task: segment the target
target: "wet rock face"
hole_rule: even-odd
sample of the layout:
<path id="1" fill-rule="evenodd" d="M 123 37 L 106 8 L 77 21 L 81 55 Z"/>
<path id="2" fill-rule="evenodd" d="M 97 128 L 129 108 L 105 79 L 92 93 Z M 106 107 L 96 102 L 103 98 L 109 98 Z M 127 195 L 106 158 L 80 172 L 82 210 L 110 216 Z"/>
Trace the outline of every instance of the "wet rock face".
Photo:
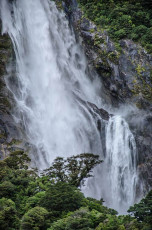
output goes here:
<path id="1" fill-rule="evenodd" d="M 152 187 L 152 114 L 151 112 L 147 112 L 147 114 L 143 111 L 141 111 L 141 114 L 132 114 L 128 117 L 128 121 L 130 125 L 131 130 L 133 131 L 137 146 L 138 152 L 138 168 L 140 181 L 144 184 L 144 193 Z"/>
<path id="2" fill-rule="evenodd" d="M 109 37 L 106 31 L 100 29 L 100 32 L 95 24 L 85 18 L 82 11 L 71 3 L 67 3 L 64 1 L 66 8 L 66 14 L 70 15 L 70 19 L 76 34 L 78 40 L 82 41 L 82 45 L 87 57 L 90 68 L 95 69 L 99 76 L 103 84 L 103 91 L 106 96 L 105 100 L 108 104 L 112 104 L 114 107 L 118 107 L 125 103 L 132 104 L 139 109 L 132 113 L 126 118 L 132 131 L 134 134 L 136 140 L 138 151 L 138 166 L 140 178 L 145 185 L 145 191 L 152 187 L 152 114 L 152 55 L 150 55 L 139 45 L 130 40 L 120 40 L 119 44 L 114 43 Z"/>
<path id="3" fill-rule="evenodd" d="M 68 1 L 63 1 L 66 6 L 66 13 L 70 18 L 74 27 L 77 36 L 81 38 L 83 47 L 88 58 L 89 65 L 95 69 L 99 75 L 107 93 L 109 97 L 109 101 L 114 105 L 112 106 L 117 106 L 122 103 L 127 102 L 135 104 L 138 108 L 149 109 L 152 104 L 152 55 L 147 54 L 147 52 L 139 45 L 130 40 L 120 40 L 120 42 L 116 44 L 109 37 L 106 31 L 99 30 L 94 23 L 85 18 L 83 12 L 72 3 L 72 0 L 70 4 Z"/>
<path id="4" fill-rule="evenodd" d="M 19 125 L 15 124 L 14 120 L 11 114 L 12 108 L 13 103 L 14 105 L 13 97 L 7 88 L 6 83 L 6 67 L 12 55 L 13 49 L 12 51 L 12 46 L 10 38 L 6 35 L 1 35 L 1 22 L 0 25 L 0 159 L 1 159 L 7 156 L 11 151 L 22 150 L 23 148 L 23 143 L 21 139 L 21 133 Z"/>
<path id="5" fill-rule="evenodd" d="M 99 115 L 99 118 L 100 116 L 103 120 L 108 121 L 110 117 L 110 115 L 107 111 L 102 108 L 99 109 L 95 104 L 88 102 L 87 103 L 88 105 L 93 111 L 94 112 Z"/>
<path id="6" fill-rule="evenodd" d="M 152 108 L 152 55 L 150 55 L 139 45 L 130 40 L 121 40 L 117 43 L 113 42 L 109 37 L 107 32 L 101 29 L 99 30 L 96 25 L 86 18 L 80 8 L 78 8 L 76 0 L 68 1 L 70 0 L 54 0 L 58 4 L 62 2 L 62 7 L 73 26 L 76 36 L 82 43 L 83 48 L 88 59 L 88 63 L 91 68 L 95 69 L 99 76 L 103 84 L 107 97 L 106 101 L 116 107 L 124 103 L 132 103 L 140 109 L 148 110 Z"/>
<path id="7" fill-rule="evenodd" d="M 151 106 L 152 98 L 152 86 L 151 71 L 152 67 L 151 62 L 151 56 L 147 54 L 141 47 L 135 44 L 131 41 L 127 40 L 120 41 L 119 52 L 114 44 L 109 38 L 105 31 L 102 33 L 97 31 L 97 28 L 92 25 L 92 23 L 88 26 L 89 23 L 83 22 L 87 20 L 82 18 L 82 25 L 80 20 L 80 33 L 83 40 L 84 45 L 86 54 L 90 62 L 88 63 L 95 68 L 99 75 L 107 92 L 111 98 L 111 101 L 114 106 L 131 100 L 131 102 L 135 104 L 141 108 L 147 109 Z M 88 32 L 92 30 L 94 32 Z"/>

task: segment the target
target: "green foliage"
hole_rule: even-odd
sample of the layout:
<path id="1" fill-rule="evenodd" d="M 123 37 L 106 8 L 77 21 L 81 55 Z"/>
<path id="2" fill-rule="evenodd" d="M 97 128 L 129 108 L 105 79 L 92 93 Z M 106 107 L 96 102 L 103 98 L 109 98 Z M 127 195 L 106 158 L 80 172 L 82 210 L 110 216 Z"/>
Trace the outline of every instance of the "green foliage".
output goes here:
<path id="1" fill-rule="evenodd" d="M 63 158 L 59 157 L 55 159 L 52 165 L 49 169 L 43 171 L 46 172 L 42 175 L 47 175 L 50 179 L 53 178 L 57 181 L 65 182 L 75 186 L 78 187 L 84 184 L 84 180 L 87 178 L 92 176 L 91 173 L 93 171 L 91 171 L 94 167 L 102 162 L 103 161 L 99 160 L 99 157 L 100 156 L 89 153 L 86 153 L 78 155 L 69 157 L 65 160 Z"/>
<path id="2" fill-rule="evenodd" d="M 17 216 L 17 211 L 15 205 L 15 204 L 12 200 L 4 198 L 3 198 L 1 199 L 0 200 L 0 229 L 3 230 L 11 230 L 20 229 L 18 228 L 19 226 L 19 220 Z"/>
<path id="3" fill-rule="evenodd" d="M 93 226 L 93 223 L 91 219 L 91 215 L 88 211 L 88 210 L 83 208 L 71 214 L 67 218 L 61 219 L 56 222 L 54 222 L 50 228 L 47 230 L 71 230 L 73 229 L 78 230 L 76 229 L 83 230 L 91 230 Z"/>
<path id="4" fill-rule="evenodd" d="M 125 228 L 123 224 L 123 217 L 118 217 L 115 215 L 105 215 L 105 213 L 99 212 L 95 210 L 89 211 L 88 208 L 81 208 L 81 209 L 72 213 L 65 218 L 59 220 L 53 223 L 49 229 L 50 230 L 70 230 L 74 229 L 85 230 L 89 230 L 93 229 L 100 230 L 125 230 Z"/>
<path id="5" fill-rule="evenodd" d="M 87 198 L 85 201 L 85 203 L 86 201 L 85 206 L 87 206 L 90 211 L 95 210 L 99 212 L 106 214 L 104 215 L 108 214 L 112 215 L 116 215 L 118 214 L 116 210 L 109 208 L 108 208 L 104 206 L 103 205 L 103 200 L 101 199 L 100 201 L 93 198 Z"/>
<path id="6" fill-rule="evenodd" d="M 5 197 L 9 198 L 10 196 L 10 194 L 12 198 L 15 192 L 15 186 L 9 181 L 5 181 L 1 183 L 0 186 L 0 197 Z"/>
<path id="7" fill-rule="evenodd" d="M 140 203 L 136 204 L 129 209 L 128 212 L 130 212 L 136 217 L 139 222 L 143 222 L 148 224 L 148 225 L 152 227 L 152 189 L 145 198 L 140 201 Z"/>
<path id="8" fill-rule="evenodd" d="M 41 205 L 53 213 L 54 218 L 57 218 L 66 213 L 70 211 L 75 211 L 75 210 L 80 208 L 83 204 L 84 196 L 77 188 L 73 186 L 63 182 L 58 182 L 55 184 L 50 185 L 41 201 Z"/>
<path id="9" fill-rule="evenodd" d="M 114 34 L 115 38 L 121 39 L 125 38 L 127 34 L 125 30 L 126 29 L 122 29 L 115 31 L 115 33 Z"/>
<path id="10" fill-rule="evenodd" d="M 147 27 L 143 25 L 140 25 L 136 27 L 131 35 L 131 38 L 134 40 L 139 40 L 142 36 L 146 34 L 148 29 Z"/>
<path id="11" fill-rule="evenodd" d="M 116 230 L 150 230 L 152 225 L 151 220 L 151 211 L 152 193 L 150 192 L 147 197 L 130 209 L 134 213 L 135 217 L 127 216 L 117 216 L 117 212 L 114 210 L 103 206 L 103 200 L 98 200 L 91 198 L 85 198 L 84 196 L 76 186 L 79 186 L 86 177 L 90 177 L 92 168 L 96 165 L 101 162 L 98 158 L 99 157 L 92 154 L 82 154 L 65 159 L 61 158 L 57 158 L 53 163 L 51 167 L 40 176 L 36 175 L 36 170 L 32 169 L 28 169 L 29 159 L 25 152 L 13 152 L 12 154 L 2 161 L 0 161 L 0 229 L 3 230 L 60 230 Z M 109 58 L 113 58 L 112 52 L 109 57 Z"/>
<path id="12" fill-rule="evenodd" d="M 30 160 L 26 154 L 27 153 L 23 153 L 23 151 L 15 151 L 17 152 L 12 152 L 7 158 L 0 162 L 0 198 L 5 197 L 5 198 L 9 198 L 14 201 L 18 210 L 19 214 L 23 215 L 24 211 L 24 207 L 27 199 L 29 195 L 30 197 L 30 193 L 29 191 L 31 182 L 35 180 L 37 176 L 33 170 L 27 170 L 28 165 L 27 165 Z M 34 189 L 37 190 L 36 186 Z"/>
<path id="13" fill-rule="evenodd" d="M 102 0 L 98 1 L 94 0 L 78 0 L 84 12 L 86 17 L 95 22 L 98 28 L 104 28 L 109 32 L 109 36 L 116 41 L 120 39 L 127 38 L 132 39 L 139 42 L 150 52 L 152 52 L 152 46 L 151 48 L 152 38 L 152 4 L 151 0 L 147 1 L 141 0 L 127 0 L 124 1 L 120 0 L 108 0 L 110 1 Z"/>
<path id="14" fill-rule="evenodd" d="M 98 230 L 125 230 L 125 227 L 123 223 L 123 217 L 119 217 L 112 215 L 114 216 L 108 215 L 107 214 L 107 218 L 106 221 L 103 222 L 99 224 L 99 226 L 95 229 Z"/>
<path id="15" fill-rule="evenodd" d="M 41 206 L 41 200 L 45 199 L 45 191 L 42 191 L 37 193 L 33 196 L 28 198 L 26 203 L 25 210 L 26 211 L 27 211 L 32 208 L 36 207 L 37 205 Z"/>
<path id="16" fill-rule="evenodd" d="M 21 230 L 46 230 L 48 226 L 49 222 L 48 222 L 47 218 L 49 214 L 47 210 L 41 207 L 34 207 L 34 208 L 29 210 L 23 217 L 21 223 Z"/>
<path id="17" fill-rule="evenodd" d="M 66 159 L 58 158 L 53 162 L 52 166 L 39 177 L 34 169 L 28 169 L 28 165 L 30 161 L 28 157 L 25 152 L 19 151 L 16 152 L 12 152 L 7 158 L 0 162 L 0 198 L 4 197 L 12 200 L 13 204 L 15 203 L 17 205 L 15 207 L 17 218 L 22 219 L 22 229 L 44 229 L 44 224 L 40 225 L 43 221 L 42 219 L 40 224 L 37 219 L 39 218 L 45 219 L 46 223 L 52 222 L 61 216 L 64 216 L 67 212 L 76 210 L 83 206 L 84 196 L 76 187 L 71 184 L 79 184 L 86 177 L 92 176 L 90 174 L 92 168 L 97 164 L 101 162 L 96 155 L 90 154 L 81 154 L 77 156 L 73 156 Z M 45 214 L 44 210 L 48 211 L 48 215 L 43 215 Z"/>
<path id="18" fill-rule="evenodd" d="M 30 161 L 30 159 L 24 151 L 20 150 L 13 152 L 4 160 L 9 168 L 18 169 L 28 169 L 28 164 Z"/>

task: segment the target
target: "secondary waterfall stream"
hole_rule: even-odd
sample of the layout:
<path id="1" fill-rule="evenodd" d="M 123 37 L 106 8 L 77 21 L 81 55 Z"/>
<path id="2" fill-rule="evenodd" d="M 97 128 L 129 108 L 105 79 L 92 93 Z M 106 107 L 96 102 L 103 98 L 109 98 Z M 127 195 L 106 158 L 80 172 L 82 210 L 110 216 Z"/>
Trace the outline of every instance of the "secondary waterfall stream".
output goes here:
<path id="1" fill-rule="evenodd" d="M 108 205 L 120 211 L 126 210 L 134 201 L 136 182 L 136 146 L 134 138 L 125 120 L 118 116 L 112 116 L 107 124 L 105 121 L 105 129 L 106 149 L 104 154 L 101 138 L 103 138 L 97 127 L 97 120 L 89 111 L 87 102 L 91 102 L 95 104 L 99 107 L 103 107 L 100 93 L 102 87 L 97 75 L 89 77 L 87 70 L 87 61 L 79 45 L 76 41 L 74 34 L 70 28 L 64 13 L 57 10 L 54 2 L 47 0 L 14 0 L 16 1 L 1 0 L 0 5 L 3 33 L 8 33 L 12 40 L 16 58 L 16 64 L 15 68 L 16 76 L 16 83 L 17 87 L 13 87 L 8 81 L 8 86 L 13 94 L 16 101 L 18 114 L 14 114 L 16 121 L 21 121 L 24 125 L 26 134 L 29 142 L 34 146 L 37 151 L 31 157 L 34 164 L 41 169 L 48 167 L 54 158 L 58 156 L 68 156 L 88 152 L 100 155 L 102 160 L 104 157 L 104 163 L 94 171 L 95 178 L 89 180 L 85 189 L 85 193 L 91 196 L 104 199 Z"/>
<path id="2" fill-rule="evenodd" d="M 114 207 L 121 208 L 123 213 L 126 202 L 130 201 L 130 204 L 134 202 L 135 198 L 134 196 L 136 188 L 136 161 L 137 154 L 136 153 L 136 144 L 133 135 L 130 131 L 127 123 L 120 116 L 116 116 L 111 118 L 108 124 L 106 138 L 106 146 L 107 152 L 106 163 L 107 171 L 109 175 L 110 189 L 111 187 L 110 193 L 111 193 L 109 201 Z"/>

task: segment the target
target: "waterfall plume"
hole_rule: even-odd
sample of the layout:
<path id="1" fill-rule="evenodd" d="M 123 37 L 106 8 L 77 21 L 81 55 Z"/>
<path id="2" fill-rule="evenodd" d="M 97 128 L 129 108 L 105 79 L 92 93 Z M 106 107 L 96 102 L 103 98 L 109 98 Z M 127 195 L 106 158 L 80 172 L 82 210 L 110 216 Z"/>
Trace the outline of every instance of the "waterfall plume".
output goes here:
<path id="1" fill-rule="evenodd" d="M 88 76 L 87 71 L 87 60 L 80 46 L 76 41 L 75 36 L 66 19 L 64 12 L 58 11 L 53 1 L 45 0 L 16 0 L 11 3 L 7 0 L 0 0 L 0 13 L 2 21 L 2 33 L 8 33 L 12 41 L 15 53 L 15 68 L 17 87 L 13 86 L 8 79 L 7 84 L 15 99 L 16 103 L 16 113 L 14 113 L 15 120 L 23 124 L 28 141 L 37 150 L 31 156 L 33 163 L 40 169 L 47 168 L 56 156 L 66 156 L 88 152 L 99 154 L 104 163 L 94 171 L 95 175 L 95 179 L 89 179 L 88 184 L 85 189 L 86 194 L 96 197 L 106 199 L 106 203 L 119 211 L 122 205 L 125 210 L 134 202 L 136 169 L 136 146 L 133 135 L 124 119 L 118 116 L 111 117 L 105 126 L 105 134 L 101 134 L 97 125 L 97 121 L 86 105 L 88 101 L 95 104 L 100 108 L 103 107 L 102 100 L 99 92 L 103 89 L 100 80 L 96 74 L 93 76 Z M 102 143 L 102 138 L 106 138 L 106 154 L 104 150 Z"/>

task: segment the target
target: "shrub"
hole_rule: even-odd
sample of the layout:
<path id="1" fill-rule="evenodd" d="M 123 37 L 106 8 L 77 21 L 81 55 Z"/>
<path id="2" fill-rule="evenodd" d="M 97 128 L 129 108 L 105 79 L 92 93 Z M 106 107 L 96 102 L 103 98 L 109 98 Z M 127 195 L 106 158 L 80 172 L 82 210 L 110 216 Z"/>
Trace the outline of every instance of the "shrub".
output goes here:
<path id="1" fill-rule="evenodd" d="M 29 210 L 23 217 L 21 223 L 21 230 L 46 230 L 48 226 L 49 222 L 48 223 L 48 218 L 49 214 L 47 210 L 41 207 L 36 207 L 34 208 Z"/>
<path id="2" fill-rule="evenodd" d="M 17 212 L 16 210 L 15 203 L 10 199 L 9 199 L 4 198 L 0 199 L 0 229 L 3 230 L 8 230 L 17 229 L 15 230 L 19 229 L 19 220 L 17 216 Z"/>
<path id="3" fill-rule="evenodd" d="M 5 197 L 10 198 L 11 196 L 11 199 L 14 195 L 15 191 L 15 186 L 9 181 L 4 181 L 4 182 L 0 184 L 0 197 Z"/>
<path id="4" fill-rule="evenodd" d="M 119 30 L 114 33 L 114 37 L 118 39 L 122 39 L 125 38 L 126 34 L 126 31 L 123 29 L 121 29 Z"/>
<path id="5" fill-rule="evenodd" d="M 146 33 L 143 37 L 143 41 L 150 44 L 152 43 L 152 27 L 148 29 Z"/>
<path id="6" fill-rule="evenodd" d="M 133 32 L 136 36 L 135 39 L 141 39 L 143 35 L 145 35 L 148 29 L 146 26 L 142 25 L 135 27 L 135 30 L 134 28 Z"/>
<path id="7" fill-rule="evenodd" d="M 54 217 L 60 217 L 61 215 L 70 211 L 74 211 L 82 206 L 84 198 L 84 195 L 75 187 L 66 183 L 60 182 L 57 183 L 52 185 L 51 184 L 48 190 L 46 192 L 44 197 L 42 198 L 41 202 L 41 206 L 45 207 L 47 210 L 52 212 Z"/>
<path id="8" fill-rule="evenodd" d="M 140 221 L 150 224 L 151 227 L 152 225 L 152 189 L 145 198 L 140 201 L 140 203 L 136 204 L 129 209 L 128 212 L 130 212 L 136 217 L 139 222 L 142 222 Z"/>
<path id="9" fill-rule="evenodd" d="M 151 0 L 147 2 L 148 1 L 140 0 L 125 1 L 119 0 L 112 0 L 108 1 L 104 0 L 100 1 L 90 0 L 78 0 L 81 5 L 86 17 L 95 22 L 99 29 L 101 28 L 107 29 L 110 37 L 116 41 L 123 38 L 132 39 L 139 42 L 146 48 L 147 44 L 151 44 L 152 42 L 151 25 L 152 27 L 152 10 L 151 6 L 152 6 Z M 146 49 L 150 52 L 151 52 L 151 49 Z"/>

